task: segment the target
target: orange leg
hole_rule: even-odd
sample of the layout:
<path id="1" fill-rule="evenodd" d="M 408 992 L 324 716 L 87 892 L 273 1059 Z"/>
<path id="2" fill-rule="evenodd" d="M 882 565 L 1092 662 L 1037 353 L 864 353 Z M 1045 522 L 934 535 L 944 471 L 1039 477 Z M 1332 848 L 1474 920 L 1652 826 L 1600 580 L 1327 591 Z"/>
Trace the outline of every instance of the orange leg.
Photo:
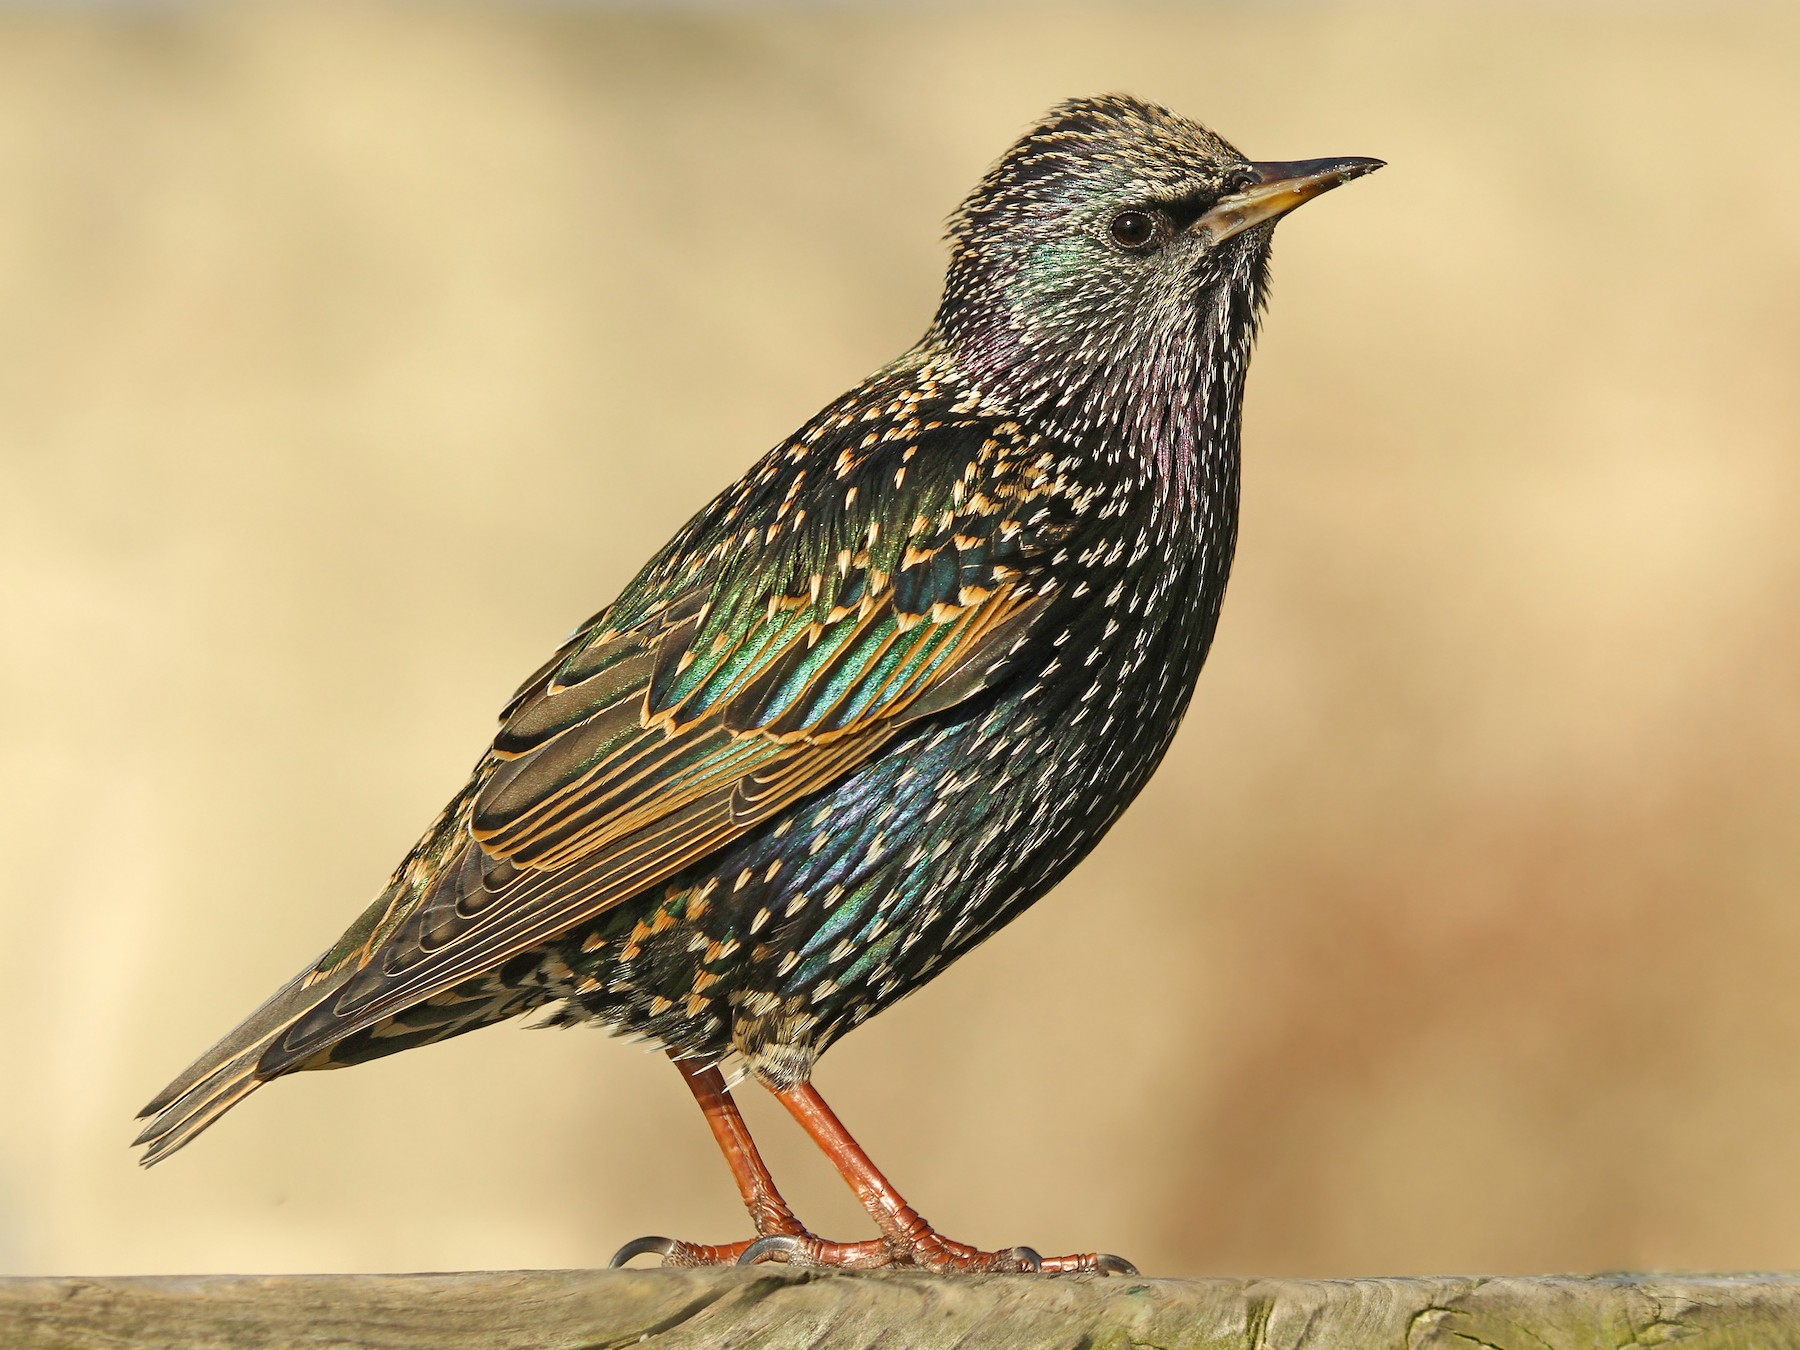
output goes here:
<path id="1" fill-rule="evenodd" d="M 739 1262 L 747 1264 L 763 1259 L 783 1259 L 792 1264 L 841 1267 L 908 1266 L 939 1272 L 1094 1272 L 1110 1274 L 1137 1274 L 1135 1267 L 1119 1257 L 1093 1252 L 1045 1259 L 1027 1246 L 1001 1251 L 983 1251 L 940 1235 L 892 1186 L 809 1082 L 787 1090 L 772 1091 L 833 1162 L 885 1235 L 877 1243 L 833 1244 L 804 1233 L 770 1234 L 747 1246 Z"/>
<path id="2" fill-rule="evenodd" d="M 810 1236 L 778 1190 L 719 1071 L 714 1067 L 699 1067 L 678 1058 L 673 1060 L 700 1106 L 737 1183 L 741 1195 L 759 1236 Z M 611 1265 L 620 1267 L 637 1255 L 655 1252 L 663 1256 L 665 1266 L 729 1265 L 737 1262 L 752 1240 L 720 1245 L 695 1244 L 664 1237 L 644 1237 L 627 1244 L 614 1256 Z"/>
<path id="3" fill-rule="evenodd" d="M 718 1069 L 712 1067 L 696 1068 L 679 1059 L 675 1064 L 697 1100 L 732 1171 L 749 1214 L 760 1235 L 803 1233 L 804 1229 L 777 1188 Z"/>
<path id="4" fill-rule="evenodd" d="M 989 1252 L 943 1237 L 912 1208 L 880 1172 L 810 1083 L 773 1092 L 836 1166 L 877 1223 L 883 1237 L 855 1243 L 831 1242 L 807 1231 L 780 1194 L 718 1070 L 674 1060 L 700 1106 L 727 1161 L 758 1233 L 755 1239 L 720 1245 L 695 1244 L 664 1237 L 642 1237 L 621 1248 L 610 1264 L 620 1267 L 639 1254 L 657 1253 L 668 1266 L 706 1266 L 774 1261 L 805 1266 L 850 1269 L 908 1267 L 940 1272 L 1016 1272 L 1136 1274 L 1135 1267 L 1121 1258 L 1096 1252 L 1044 1259 L 1027 1246 Z"/>

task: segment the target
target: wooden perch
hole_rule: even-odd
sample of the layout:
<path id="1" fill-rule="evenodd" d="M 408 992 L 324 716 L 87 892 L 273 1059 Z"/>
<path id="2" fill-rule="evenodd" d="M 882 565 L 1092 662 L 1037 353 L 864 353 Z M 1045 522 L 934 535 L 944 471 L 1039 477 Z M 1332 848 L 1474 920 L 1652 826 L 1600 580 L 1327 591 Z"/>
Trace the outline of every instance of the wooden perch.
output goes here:
<path id="1" fill-rule="evenodd" d="M 1774 1350 L 1800 1346 L 1800 1276 L 1417 1277 L 1348 1280 L 1184 1279 L 809 1273 L 767 1267 L 748 1271 L 567 1271 L 405 1275 L 22 1278 L 0 1280 L 0 1345 L 9 1350 L 94 1350 L 98 1347 L 271 1350 L 293 1347 L 378 1347 L 385 1350 L 595 1350 L 605 1347 L 1063 1347 L 1099 1350 L 1180 1346 L 1192 1350 L 1548 1350 L 1681 1345 L 1682 1350 Z"/>

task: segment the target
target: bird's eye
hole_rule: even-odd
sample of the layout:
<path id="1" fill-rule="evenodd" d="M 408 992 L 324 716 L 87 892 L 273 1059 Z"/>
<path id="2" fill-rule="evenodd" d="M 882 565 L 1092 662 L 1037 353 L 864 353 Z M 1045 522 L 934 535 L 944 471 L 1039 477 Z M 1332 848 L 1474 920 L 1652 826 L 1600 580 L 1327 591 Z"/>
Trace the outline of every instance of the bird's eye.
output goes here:
<path id="1" fill-rule="evenodd" d="M 1109 232 L 1114 242 L 1122 248 L 1133 250 L 1141 249 L 1150 244 L 1159 236 L 1159 224 L 1157 215 L 1144 210 L 1130 209 L 1121 212 L 1113 217 L 1109 226 Z"/>

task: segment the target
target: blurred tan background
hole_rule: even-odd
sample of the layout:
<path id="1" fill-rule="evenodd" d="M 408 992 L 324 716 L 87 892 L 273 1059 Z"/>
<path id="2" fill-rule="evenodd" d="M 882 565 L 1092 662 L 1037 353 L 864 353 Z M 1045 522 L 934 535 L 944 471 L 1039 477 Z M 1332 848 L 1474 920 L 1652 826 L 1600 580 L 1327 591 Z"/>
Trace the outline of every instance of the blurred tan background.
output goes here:
<path id="1" fill-rule="evenodd" d="M 1061 96 L 1122 88 L 1203 118 L 1260 158 L 1379 154 L 1391 167 L 1282 225 L 1275 301 L 1251 382 L 1242 549 L 1217 648 L 1171 762 L 1091 861 L 1027 918 L 827 1057 L 818 1082 L 904 1191 L 957 1238 L 1124 1252 L 1152 1273 L 1321 1274 L 1800 1266 L 1800 156 L 1800 15 L 1792 7 L 1289 4 L 610 10 L 573 5 L 0 9 L 0 921 L 0 1271 L 401 1270 L 594 1264 L 645 1231 L 724 1241 L 748 1230 L 702 1119 L 663 1060 L 596 1033 L 494 1030 L 362 1068 L 276 1083 L 167 1166 L 141 1174 L 126 1147 L 133 1111 L 189 1059 L 337 936 L 473 762 L 504 695 L 710 494 L 828 398 L 913 340 L 936 303 L 942 218 L 1007 142 Z M 800 1212 L 828 1234 L 863 1237 L 867 1222 L 799 1133 L 752 1090 L 746 1107 Z"/>

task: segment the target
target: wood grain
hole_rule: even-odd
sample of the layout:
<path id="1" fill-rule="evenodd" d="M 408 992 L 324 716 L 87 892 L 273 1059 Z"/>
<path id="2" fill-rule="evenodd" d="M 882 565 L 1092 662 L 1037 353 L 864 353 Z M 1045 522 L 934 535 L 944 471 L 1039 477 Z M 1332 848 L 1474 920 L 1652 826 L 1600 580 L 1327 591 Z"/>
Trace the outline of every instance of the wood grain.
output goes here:
<path id="1" fill-rule="evenodd" d="M 91 1347 L 276 1350 L 292 1347 L 377 1347 L 384 1350 L 593 1350 L 642 1344 L 657 1347 L 1066 1347 L 1070 1350 L 1325 1350 L 1448 1350 L 1647 1347 L 1679 1342 L 1684 1350 L 1774 1350 L 1800 1346 L 1800 1277 L 1744 1274 L 1715 1276 L 1463 1277 L 1331 1280 L 1235 1279 L 1123 1279 L 762 1271 L 561 1271 L 383 1275 L 14 1278 L 0 1281 L 0 1345 L 9 1350 L 87 1350 Z"/>

